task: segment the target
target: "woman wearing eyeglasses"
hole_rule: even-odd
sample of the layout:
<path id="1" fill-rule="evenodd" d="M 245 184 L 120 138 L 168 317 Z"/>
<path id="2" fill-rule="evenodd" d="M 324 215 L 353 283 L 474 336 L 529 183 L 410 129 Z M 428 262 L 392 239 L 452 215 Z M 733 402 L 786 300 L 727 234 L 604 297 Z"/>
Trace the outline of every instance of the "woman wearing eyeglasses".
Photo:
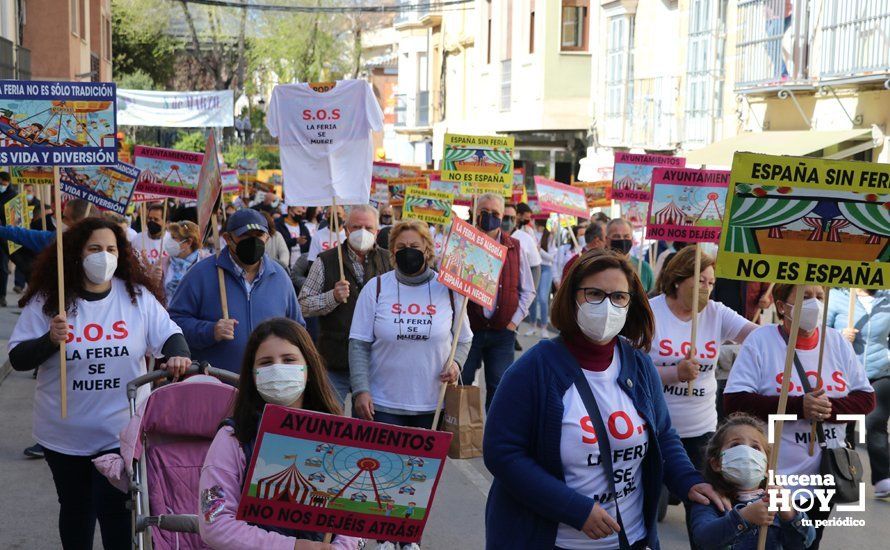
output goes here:
<path id="1" fill-rule="evenodd" d="M 690 462 L 671 423 L 658 374 L 646 352 L 651 343 L 655 323 L 643 288 L 630 263 L 612 250 L 587 252 L 571 266 L 551 305 L 551 323 L 562 333 L 559 338 L 539 342 L 508 369 L 491 404 L 484 439 L 484 460 L 494 479 L 486 508 L 487 548 L 578 549 L 625 549 L 659 548 L 655 517 L 662 484 L 693 501 L 724 508 L 725 504 Z"/>
<path id="2" fill-rule="evenodd" d="M 717 382 L 715 374 L 721 343 L 728 341 L 740 343 L 758 326 L 722 304 L 709 299 L 715 283 L 714 258 L 702 253 L 699 282 L 697 330 L 694 355 L 690 343 L 694 293 L 695 246 L 686 246 L 676 253 L 660 271 L 656 286 L 660 294 L 650 301 L 655 321 L 654 345 L 648 352 L 663 383 L 664 398 L 674 427 L 693 465 L 701 471 L 708 442 L 716 430 L 718 419 L 716 404 Z M 687 507 L 687 528 L 689 529 L 689 507 Z"/>

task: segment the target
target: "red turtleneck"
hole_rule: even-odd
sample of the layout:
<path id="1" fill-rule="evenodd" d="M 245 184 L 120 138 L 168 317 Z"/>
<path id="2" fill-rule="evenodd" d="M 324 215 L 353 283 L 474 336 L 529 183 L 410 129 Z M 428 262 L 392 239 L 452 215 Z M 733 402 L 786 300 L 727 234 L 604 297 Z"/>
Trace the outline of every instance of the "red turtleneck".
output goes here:
<path id="1" fill-rule="evenodd" d="M 603 345 L 595 344 L 582 336 L 570 337 L 565 338 L 566 346 L 572 355 L 578 362 L 582 369 L 598 372 L 604 372 L 611 364 L 616 343 L 615 337 L 609 342 Z"/>

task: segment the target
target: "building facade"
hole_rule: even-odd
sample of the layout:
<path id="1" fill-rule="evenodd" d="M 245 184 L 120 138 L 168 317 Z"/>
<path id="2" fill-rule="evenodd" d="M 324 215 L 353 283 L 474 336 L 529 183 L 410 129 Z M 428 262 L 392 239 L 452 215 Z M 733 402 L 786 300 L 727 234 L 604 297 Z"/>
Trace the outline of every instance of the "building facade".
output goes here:
<path id="1" fill-rule="evenodd" d="M 112 81 L 112 47 L 111 0 L 29 0 L 20 4 L 22 12 L 22 45 L 31 52 L 32 78 L 42 80 L 83 81 Z"/>

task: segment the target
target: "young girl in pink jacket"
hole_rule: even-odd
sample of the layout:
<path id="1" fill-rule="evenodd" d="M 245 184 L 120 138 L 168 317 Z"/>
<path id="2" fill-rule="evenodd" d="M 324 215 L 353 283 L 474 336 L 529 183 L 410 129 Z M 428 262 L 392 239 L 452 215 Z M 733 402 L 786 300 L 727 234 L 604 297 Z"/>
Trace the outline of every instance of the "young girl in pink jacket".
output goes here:
<path id="1" fill-rule="evenodd" d="M 336 535 L 331 544 L 323 544 L 324 533 L 299 531 L 255 525 L 235 519 L 251 453 L 254 446 L 263 406 L 268 403 L 332 414 L 341 414 L 341 409 L 326 376 L 322 361 L 305 329 L 291 320 L 277 317 L 260 324 L 251 335 L 246 347 L 239 388 L 232 417 L 217 433 L 205 459 L 200 479 L 199 506 L 199 527 L 202 540 L 213 549 L 235 550 L 260 548 L 275 550 L 351 550 L 359 548 L 360 539 Z"/>

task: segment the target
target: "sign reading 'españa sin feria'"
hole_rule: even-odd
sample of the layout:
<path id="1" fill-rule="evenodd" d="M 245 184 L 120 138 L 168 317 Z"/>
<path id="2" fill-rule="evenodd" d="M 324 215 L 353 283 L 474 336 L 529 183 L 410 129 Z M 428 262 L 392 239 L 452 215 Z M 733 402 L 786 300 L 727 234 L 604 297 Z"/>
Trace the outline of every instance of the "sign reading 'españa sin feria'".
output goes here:
<path id="1" fill-rule="evenodd" d="M 887 287 L 890 276 L 890 166 L 884 164 L 737 153 L 733 163 L 717 262 L 717 276 L 731 279 L 878 289 Z"/>

